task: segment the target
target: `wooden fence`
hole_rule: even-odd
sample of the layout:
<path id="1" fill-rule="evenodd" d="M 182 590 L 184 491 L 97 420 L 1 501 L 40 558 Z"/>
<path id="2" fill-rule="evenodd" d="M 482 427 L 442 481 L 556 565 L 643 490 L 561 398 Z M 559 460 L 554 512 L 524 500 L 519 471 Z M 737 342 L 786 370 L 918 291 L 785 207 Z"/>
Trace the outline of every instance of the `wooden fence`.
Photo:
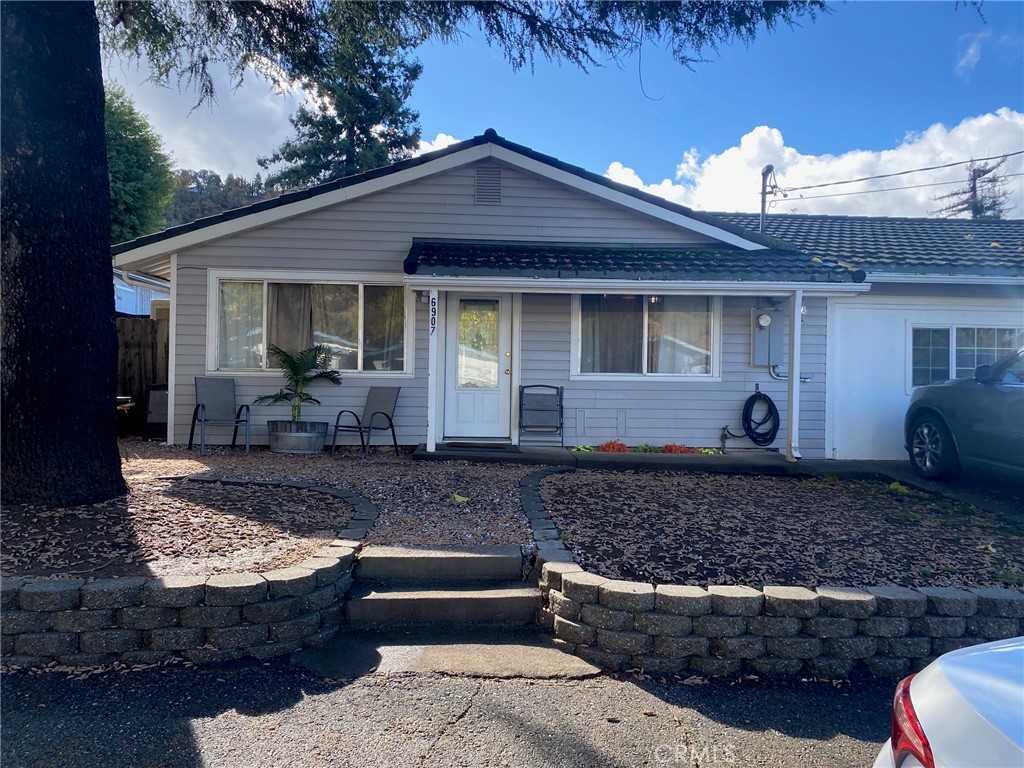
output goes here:
<path id="1" fill-rule="evenodd" d="M 141 433 L 145 415 L 147 389 L 151 385 L 167 385 L 168 379 L 169 325 L 167 320 L 158 320 L 142 317 L 118 317 L 116 321 L 119 348 L 118 359 L 118 387 L 117 394 L 131 396 L 136 404 L 125 417 L 122 431 Z"/>

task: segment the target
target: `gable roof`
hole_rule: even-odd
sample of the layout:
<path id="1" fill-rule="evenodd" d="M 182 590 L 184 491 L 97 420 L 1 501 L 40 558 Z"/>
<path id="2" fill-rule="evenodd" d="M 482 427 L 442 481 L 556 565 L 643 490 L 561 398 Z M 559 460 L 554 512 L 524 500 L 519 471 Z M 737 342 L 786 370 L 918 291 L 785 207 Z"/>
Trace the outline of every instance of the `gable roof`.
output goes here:
<path id="1" fill-rule="evenodd" d="M 420 178 L 490 158 L 577 188 L 586 193 L 703 234 L 729 245 L 748 250 L 777 247 L 779 243 L 772 238 L 624 185 L 503 138 L 489 128 L 484 134 L 439 150 L 383 167 L 221 213 L 115 245 L 112 249 L 115 266 L 140 268 L 175 251 L 370 194 Z"/>
<path id="2" fill-rule="evenodd" d="M 1024 278 L 1024 220 L 986 220 L 790 214 L 768 214 L 765 223 L 765 234 L 782 239 L 798 249 L 827 259 L 849 262 L 867 271 L 870 280 L 882 280 L 914 275 L 948 276 L 962 278 L 967 276 Z M 734 225 L 755 229 L 759 228 L 759 215 L 748 213 L 718 213 L 713 215 Z"/>
<path id="3" fill-rule="evenodd" d="M 705 246 L 646 246 L 507 242 L 416 238 L 403 265 L 407 274 L 451 277 L 476 276 L 619 280 L 686 280 L 752 282 L 773 281 L 823 283 L 850 283 L 864 281 L 864 272 L 828 263 L 797 250 L 765 249 L 752 252 L 736 248 Z"/>

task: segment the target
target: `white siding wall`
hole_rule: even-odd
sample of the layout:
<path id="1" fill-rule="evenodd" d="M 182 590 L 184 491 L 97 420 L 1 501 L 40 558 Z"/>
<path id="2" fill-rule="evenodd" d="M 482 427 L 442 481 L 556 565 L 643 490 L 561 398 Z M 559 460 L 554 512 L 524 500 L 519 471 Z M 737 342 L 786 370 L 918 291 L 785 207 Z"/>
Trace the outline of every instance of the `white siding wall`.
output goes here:
<path id="1" fill-rule="evenodd" d="M 174 441 L 186 442 L 195 403 L 194 376 L 206 374 L 207 269 L 294 269 L 297 277 L 304 271 L 338 273 L 394 273 L 398 282 L 403 278 L 402 264 L 414 237 L 638 243 L 666 243 L 709 242 L 705 236 L 688 232 L 506 166 L 502 170 L 502 205 L 474 204 L 474 168 L 464 167 L 327 209 L 188 249 L 178 253 L 178 271 Z M 342 407 L 361 411 L 367 388 L 374 383 L 403 386 L 396 417 L 400 443 L 425 442 L 427 347 L 425 307 L 418 303 L 414 378 L 397 379 L 365 374 L 345 374 L 342 387 L 318 386 L 314 394 L 323 405 L 303 407 L 303 417 L 331 421 Z M 281 378 L 274 372 L 235 374 L 239 404 L 281 388 Z M 267 418 L 287 418 L 286 406 L 253 406 L 253 442 L 265 444 Z M 211 442 L 227 442 L 231 434 L 213 427 Z"/>
<path id="2" fill-rule="evenodd" d="M 672 381 L 613 382 L 570 378 L 571 298 L 567 295 L 524 295 L 522 317 L 522 384 L 546 384 L 565 387 L 565 444 L 596 444 L 616 438 L 630 445 L 680 443 L 696 447 L 718 447 L 722 426 L 728 425 L 731 432 L 742 435 L 741 416 L 744 403 L 754 391 L 755 384 L 777 404 L 784 425 L 772 447 L 784 450 L 786 434 L 786 382 L 771 379 L 767 369 L 750 367 L 750 314 L 757 300 L 744 297 L 724 298 L 722 314 L 722 382 Z M 825 300 L 813 298 L 804 301 L 809 311 L 802 322 L 802 373 L 812 375 L 814 380 L 801 384 L 800 449 L 805 458 L 824 456 L 825 330 Z M 754 447 L 746 438 L 727 442 L 728 447 Z M 549 441 L 524 435 L 524 443 Z"/>

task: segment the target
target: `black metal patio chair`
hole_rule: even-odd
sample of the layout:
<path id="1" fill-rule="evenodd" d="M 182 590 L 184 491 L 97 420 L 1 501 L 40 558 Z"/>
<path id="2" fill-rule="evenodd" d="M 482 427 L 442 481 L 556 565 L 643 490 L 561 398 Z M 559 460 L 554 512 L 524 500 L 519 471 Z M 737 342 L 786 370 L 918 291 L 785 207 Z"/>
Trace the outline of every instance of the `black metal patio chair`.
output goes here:
<path id="1" fill-rule="evenodd" d="M 361 417 L 352 410 L 343 410 L 337 415 L 333 435 L 331 455 L 335 455 L 338 432 L 358 432 L 365 459 L 368 454 L 373 430 L 381 431 L 390 430 L 396 456 L 400 455 L 393 420 L 395 408 L 401 387 L 370 387 Z M 342 416 L 350 413 L 356 424 L 341 425 Z"/>
<path id="2" fill-rule="evenodd" d="M 200 423 L 200 436 L 199 449 L 200 455 L 205 455 L 206 424 L 234 426 L 231 446 L 235 447 L 239 425 L 245 425 L 245 452 L 250 453 L 250 405 L 244 404 L 236 407 L 235 392 L 235 382 L 233 378 L 196 376 L 195 383 L 197 404 L 194 409 L 188 446 L 190 451 L 193 445 L 196 422 Z"/>

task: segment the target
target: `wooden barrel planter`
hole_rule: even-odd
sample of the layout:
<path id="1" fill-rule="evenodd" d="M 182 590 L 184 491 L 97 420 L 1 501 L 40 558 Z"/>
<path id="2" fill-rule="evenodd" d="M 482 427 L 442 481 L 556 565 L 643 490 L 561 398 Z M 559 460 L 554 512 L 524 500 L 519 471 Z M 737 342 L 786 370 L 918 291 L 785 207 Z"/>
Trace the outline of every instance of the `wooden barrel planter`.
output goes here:
<path id="1" fill-rule="evenodd" d="M 323 452 L 328 426 L 328 422 L 295 421 L 287 420 L 268 420 L 268 436 L 270 452 L 278 453 L 315 455 Z"/>

